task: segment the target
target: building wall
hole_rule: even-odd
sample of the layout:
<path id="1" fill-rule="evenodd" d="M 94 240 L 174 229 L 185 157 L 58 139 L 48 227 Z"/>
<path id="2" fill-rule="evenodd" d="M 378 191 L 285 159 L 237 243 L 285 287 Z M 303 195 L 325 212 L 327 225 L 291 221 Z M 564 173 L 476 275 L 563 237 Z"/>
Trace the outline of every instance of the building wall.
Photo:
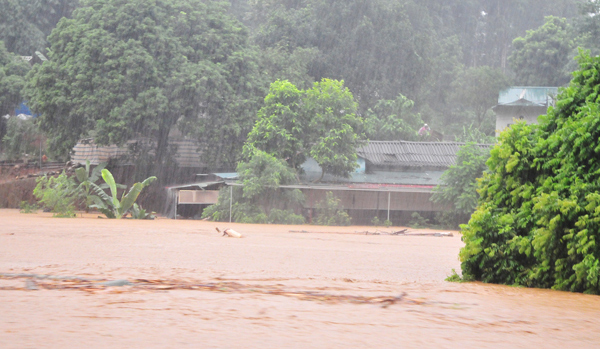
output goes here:
<path id="1" fill-rule="evenodd" d="M 496 138 L 504 130 L 510 125 L 515 124 L 517 120 L 525 120 L 527 124 L 538 124 L 538 117 L 546 112 L 545 108 L 533 108 L 529 109 L 523 108 L 516 108 L 508 112 L 496 112 Z"/>
<path id="2" fill-rule="evenodd" d="M 332 191 L 337 198 L 339 198 L 344 209 L 357 210 L 388 210 L 388 196 L 389 198 L 389 209 L 392 211 L 447 211 L 450 207 L 432 202 L 430 200 L 432 192 L 413 192 L 361 191 L 336 190 Z M 305 204 L 305 208 L 316 208 L 318 203 L 324 200 L 327 192 L 326 190 L 303 190 L 306 199 Z"/>

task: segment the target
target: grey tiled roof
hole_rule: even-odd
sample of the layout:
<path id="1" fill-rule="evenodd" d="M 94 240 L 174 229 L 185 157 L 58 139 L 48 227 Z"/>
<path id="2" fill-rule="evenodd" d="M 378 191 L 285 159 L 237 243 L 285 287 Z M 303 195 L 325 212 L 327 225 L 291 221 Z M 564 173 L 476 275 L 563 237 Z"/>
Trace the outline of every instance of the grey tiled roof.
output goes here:
<path id="1" fill-rule="evenodd" d="M 357 150 L 357 155 L 363 158 L 373 165 L 378 166 L 407 167 L 448 167 L 456 163 L 456 155 L 459 149 L 465 143 L 453 142 L 419 142 L 397 141 L 371 141 L 367 144 Z M 478 144 L 480 148 L 488 149 L 492 145 L 484 144 Z"/>

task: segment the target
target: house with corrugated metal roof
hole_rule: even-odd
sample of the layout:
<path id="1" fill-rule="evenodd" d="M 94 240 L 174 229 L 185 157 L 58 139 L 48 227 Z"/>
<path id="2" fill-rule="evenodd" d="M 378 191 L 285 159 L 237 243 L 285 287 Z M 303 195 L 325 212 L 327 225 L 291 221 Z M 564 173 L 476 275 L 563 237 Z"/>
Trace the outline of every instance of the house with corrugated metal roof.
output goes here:
<path id="1" fill-rule="evenodd" d="M 305 184 L 286 187 L 302 190 L 306 199 L 305 208 L 309 210 L 308 215 L 317 207 L 318 202 L 324 199 L 326 192 L 331 191 L 340 199 L 343 206 L 354 219 L 355 223 L 367 223 L 375 216 L 396 221 L 406 221 L 414 211 L 424 214 L 445 211 L 451 208 L 430 201 L 434 188 L 441 183 L 440 179 L 444 171 L 456 163 L 457 152 L 464 143 L 454 142 L 420 142 L 398 141 L 369 141 L 367 144 L 357 149 L 358 161 L 358 169 L 347 178 L 336 177 L 325 175 L 320 183 L 312 182 L 321 177 L 321 168 L 310 158 L 303 166 L 304 173 L 301 178 Z M 492 145 L 480 144 L 481 149 L 489 149 Z"/>
<path id="2" fill-rule="evenodd" d="M 492 108 L 496 115 L 496 137 L 502 131 L 517 120 L 524 120 L 529 124 L 538 124 L 537 117 L 544 114 L 545 115 L 549 106 L 554 105 L 556 96 L 558 92 L 558 87 L 538 87 L 516 86 L 500 91 L 497 105 Z"/>

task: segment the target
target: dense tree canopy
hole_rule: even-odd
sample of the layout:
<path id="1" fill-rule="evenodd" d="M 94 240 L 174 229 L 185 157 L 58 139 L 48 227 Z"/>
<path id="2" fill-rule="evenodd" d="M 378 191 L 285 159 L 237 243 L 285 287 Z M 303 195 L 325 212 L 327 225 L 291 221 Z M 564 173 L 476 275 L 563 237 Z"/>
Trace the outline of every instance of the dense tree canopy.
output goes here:
<path id="1" fill-rule="evenodd" d="M 0 4 L 0 40 L 4 41 L 8 51 L 28 56 L 32 56 L 35 51 L 44 52 L 47 45 L 46 38 L 54 28 L 60 19 L 64 17 L 69 17 L 74 9 L 78 6 L 79 0 L 3 0 Z"/>
<path id="2" fill-rule="evenodd" d="M 547 116 L 543 116 L 539 126 L 519 123 L 500 134 L 500 142 L 491 152 L 491 157 L 487 164 L 490 170 L 484 176 L 480 190 L 481 197 L 477 209 L 468 224 L 463 227 L 465 246 L 461 251 L 463 275 L 488 282 L 525 285 L 600 294 L 600 247 L 598 243 L 600 228 L 600 164 L 597 160 L 600 153 L 600 112 L 597 87 L 600 83 L 600 58 L 582 52 L 579 62 L 580 66 L 569 86 L 559 93 L 556 108 L 549 108 Z"/>
<path id="3" fill-rule="evenodd" d="M 3 116 L 8 114 L 12 114 L 14 110 L 22 101 L 22 90 L 25 83 L 25 76 L 30 68 L 29 64 L 18 56 L 7 51 L 2 41 L 0 41 L 0 141 L 6 132 L 6 120 Z"/>
<path id="4" fill-rule="evenodd" d="M 461 133 L 465 126 L 472 125 L 487 134 L 493 134 L 493 107 L 499 89 L 509 83 L 561 85 L 576 67 L 571 59 L 575 43 L 597 50 L 598 4 L 592 0 L 246 0 L 217 1 L 197 0 L 118 1 L 114 0 L 8 0 L 0 3 L 0 40 L 4 39 L 9 52 L 30 56 L 38 49 L 51 59 L 41 67 L 36 67 L 28 87 L 31 104 L 43 114 L 41 125 L 50 135 L 52 149 L 66 157 L 77 138 L 90 135 L 101 143 L 122 142 L 133 137 L 143 136 L 153 139 L 157 151 L 148 152 L 162 158 L 168 153 L 165 137 L 176 125 L 185 134 L 199 138 L 205 164 L 233 169 L 241 156 L 242 146 L 255 121 L 271 81 L 287 80 L 302 90 L 310 89 L 315 81 L 326 79 L 343 80 L 358 102 L 357 115 L 370 120 L 369 137 L 393 137 L 410 138 L 410 130 L 420 117 L 434 129 L 450 136 Z M 391 104 L 400 95 L 414 103 L 409 113 L 390 110 Z M 558 16 L 547 23 L 543 22 L 546 16 Z"/>
<path id="5" fill-rule="evenodd" d="M 79 138 L 92 135 L 99 144 L 122 143 L 135 137 L 149 137 L 156 142 L 156 155 L 159 165 L 167 153 L 167 138 L 170 131 L 178 122 L 194 125 L 186 130 L 202 133 L 205 141 L 216 141 L 218 145 L 234 142 L 236 137 L 243 137 L 243 122 L 251 124 L 247 110 L 252 110 L 254 83 L 247 75 L 252 73 L 254 65 L 247 51 L 247 33 L 241 24 L 228 15 L 226 2 L 187 0 L 126 1 L 122 0 L 85 0 L 73 14 L 73 19 L 62 19 L 48 39 L 51 45 L 48 55 L 49 61 L 35 68 L 28 85 L 28 97 L 32 108 L 42 115 L 40 126 L 49 133 L 51 148 L 62 153 L 68 152 Z M 206 158 L 217 157 L 209 150 L 227 151 L 213 144 L 207 151 Z"/>
<path id="6" fill-rule="evenodd" d="M 566 19 L 562 19 L 552 16 L 548 16 L 544 25 L 534 30 L 529 30 L 524 38 L 520 37 L 514 39 L 513 44 L 515 50 L 509 58 L 510 63 L 516 74 L 516 83 L 520 85 L 529 86 L 562 86 L 570 81 L 570 73 L 564 72 L 564 67 L 569 63 L 571 52 L 575 47 L 575 43 L 568 23 Z"/>
<path id="7" fill-rule="evenodd" d="M 356 115 L 357 105 L 351 92 L 343 86 L 343 81 L 324 79 L 314 83 L 312 88 L 304 91 L 298 89 L 288 81 L 277 81 L 271 84 L 270 92 L 265 99 L 265 105 L 258 113 L 258 119 L 253 130 L 249 134 L 246 149 L 247 157 L 255 152 L 254 149 L 259 149 L 280 159 L 285 159 L 291 168 L 297 171 L 308 156 L 313 157 L 323 170 L 323 174 L 327 173 L 346 178 L 355 169 L 357 159 L 356 150 L 364 138 L 361 132 L 363 125 L 363 119 Z"/>

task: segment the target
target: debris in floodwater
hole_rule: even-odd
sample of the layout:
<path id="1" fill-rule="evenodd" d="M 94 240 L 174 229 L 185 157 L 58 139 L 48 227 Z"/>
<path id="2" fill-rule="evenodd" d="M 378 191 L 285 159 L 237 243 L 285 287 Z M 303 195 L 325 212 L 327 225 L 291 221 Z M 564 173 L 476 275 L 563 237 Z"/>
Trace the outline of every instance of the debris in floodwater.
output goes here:
<path id="1" fill-rule="evenodd" d="M 99 285 L 108 286 L 115 286 L 117 287 L 133 285 L 127 280 L 114 280 L 112 281 L 108 281 L 99 283 Z"/>
<path id="2" fill-rule="evenodd" d="M 332 304 L 346 303 L 357 304 L 369 304 L 378 305 L 385 308 L 398 303 L 418 305 L 433 303 L 416 299 L 408 298 L 405 292 L 397 296 L 367 296 L 331 294 L 313 291 L 291 290 L 284 289 L 282 285 L 267 285 L 243 284 L 236 282 L 219 282 L 201 283 L 192 281 L 159 279 L 135 279 L 130 281 L 126 280 L 92 280 L 80 278 L 50 276 L 46 275 L 36 275 L 32 277 L 27 276 L 26 285 L 35 285 L 36 289 L 61 290 L 78 290 L 93 293 L 103 292 L 108 286 L 131 286 L 123 290 L 115 290 L 111 293 L 150 291 L 187 290 L 206 291 L 224 293 L 247 293 L 290 297 L 306 301 L 314 301 Z M 23 274 L 6 274 L 0 273 L 0 279 L 21 279 L 26 278 Z M 0 290 L 26 290 L 31 288 L 27 287 L 0 287 Z M 37 279 L 37 282 L 32 279 Z"/>
<path id="3" fill-rule="evenodd" d="M 25 285 L 26 289 L 31 290 L 39 290 L 39 289 L 36 282 L 35 281 L 31 279 L 27 279 L 25 282 Z"/>
<path id="4" fill-rule="evenodd" d="M 228 228 L 226 228 L 223 232 L 223 236 L 238 238 L 242 238 L 242 234 L 232 229 Z M 218 227 L 214 228 L 220 233 L 221 232 Z"/>

